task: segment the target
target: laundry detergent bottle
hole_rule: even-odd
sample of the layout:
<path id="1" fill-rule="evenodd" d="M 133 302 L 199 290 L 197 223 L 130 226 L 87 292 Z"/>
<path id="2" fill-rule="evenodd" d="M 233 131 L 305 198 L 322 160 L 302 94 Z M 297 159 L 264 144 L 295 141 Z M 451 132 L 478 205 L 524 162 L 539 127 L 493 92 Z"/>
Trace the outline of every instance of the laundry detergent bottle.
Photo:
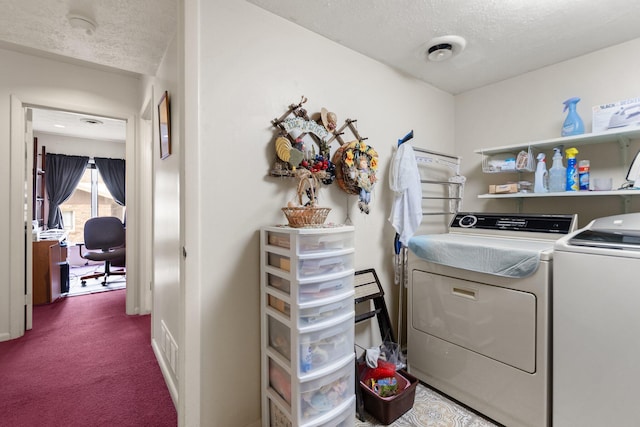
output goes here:
<path id="1" fill-rule="evenodd" d="M 549 170 L 549 192 L 562 192 L 566 191 L 566 182 L 567 178 L 566 169 L 563 164 L 562 148 L 562 146 L 554 147 L 554 153 L 552 166 Z"/>
<path id="2" fill-rule="evenodd" d="M 547 186 L 548 180 L 548 173 L 546 168 L 545 153 L 540 153 L 537 157 L 538 162 L 535 174 L 534 193 L 546 193 L 549 191 Z"/>
<path id="3" fill-rule="evenodd" d="M 578 153 L 577 149 L 573 147 L 566 149 L 567 164 L 566 173 L 566 191 L 579 191 L 579 184 L 578 169 L 576 157 Z"/>
<path id="4" fill-rule="evenodd" d="M 584 132 L 584 125 L 582 120 L 578 114 L 576 110 L 576 105 L 581 99 L 577 97 L 574 97 L 564 101 L 564 108 L 563 112 L 569 110 L 566 118 L 563 125 L 562 129 L 561 136 L 567 136 L 583 134 Z"/>

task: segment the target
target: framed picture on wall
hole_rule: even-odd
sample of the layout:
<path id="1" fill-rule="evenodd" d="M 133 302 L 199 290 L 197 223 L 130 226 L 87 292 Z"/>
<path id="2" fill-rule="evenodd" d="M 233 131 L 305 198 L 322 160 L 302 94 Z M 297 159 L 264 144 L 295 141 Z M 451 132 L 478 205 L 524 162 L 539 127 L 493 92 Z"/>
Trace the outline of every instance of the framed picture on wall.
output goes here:
<path id="1" fill-rule="evenodd" d="M 169 96 L 167 91 L 165 91 L 158 105 L 159 125 L 160 158 L 163 159 L 167 158 L 171 153 L 170 124 L 170 113 Z"/>

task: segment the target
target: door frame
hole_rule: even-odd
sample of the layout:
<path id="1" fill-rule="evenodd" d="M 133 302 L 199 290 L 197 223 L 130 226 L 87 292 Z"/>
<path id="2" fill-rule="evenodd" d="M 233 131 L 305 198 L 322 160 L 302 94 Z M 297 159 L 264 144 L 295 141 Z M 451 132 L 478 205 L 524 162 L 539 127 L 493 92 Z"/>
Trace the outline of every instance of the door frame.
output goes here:
<path id="1" fill-rule="evenodd" d="M 126 314 L 148 314 L 144 303 L 142 286 L 139 281 L 138 252 L 140 244 L 136 238 L 140 221 L 138 213 L 138 198 L 134 196 L 137 182 L 136 169 L 137 160 L 136 139 L 138 124 L 136 115 L 127 115 L 114 111 L 97 111 L 91 106 L 68 106 L 52 102 L 36 102 L 22 99 L 11 93 L 10 142 L 11 169 L 10 176 L 10 240 L 15 243 L 10 253 L 9 272 L 10 317 L 9 322 L 10 339 L 18 338 L 24 334 L 26 327 L 30 322 L 29 311 L 25 309 L 27 301 L 33 295 L 25 295 L 25 286 L 28 290 L 26 270 L 32 266 L 27 264 L 26 247 L 32 240 L 30 223 L 26 228 L 24 208 L 25 184 L 27 178 L 25 148 L 25 120 L 26 108 L 45 108 L 114 118 L 126 121 L 126 188 L 128 189 L 126 198 L 127 212 L 127 228 L 126 232 L 127 250 L 126 260 L 127 270 Z M 148 191 L 140 187 L 139 191 Z"/>

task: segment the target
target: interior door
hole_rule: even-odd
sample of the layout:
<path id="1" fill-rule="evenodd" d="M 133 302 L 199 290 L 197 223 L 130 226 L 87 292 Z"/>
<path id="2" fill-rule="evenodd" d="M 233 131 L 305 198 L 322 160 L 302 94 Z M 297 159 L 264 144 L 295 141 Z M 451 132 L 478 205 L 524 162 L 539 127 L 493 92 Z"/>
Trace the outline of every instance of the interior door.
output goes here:
<path id="1" fill-rule="evenodd" d="M 25 329 L 28 330 L 32 329 L 32 318 L 33 304 L 32 291 L 33 285 L 32 268 L 33 262 L 32 239 L 33 203 L 33 174 L 35 174 L 33 161 L 34 145 L 32 119 L 32 108 L 25 108 L 25 134 L 24 138 L 25 154 L 25 179 L 26 185 L 25 198 L 26 198 L 24 206 L 26 207 L 25 218 L 25 241 L 26 247 L 25 253 L 26 257 L 25 262 Z"/>
<path id="2" fill-rule="evenodd" d="M 32 214 L 25 212 L 30 194 L 26 192 L 26 171 L 28 158 L 26 141 L 30 140 L 31 134 L 28 138 L 26 111 L 21 100 L 14 95 L 11 95 L 10 134 L 11 145 L 10 154 L 11 161 L 10 166 L 9 233 L 9 239 L 12 243 L 12 249 L 9 254 L 8 270 L 9 282 L 8 287 L 10 298 L 9 307 L 10 339 L 17 338 L 23 335 L 28 324 L 30 328 L 32 321 L 32 313 L 31 288 L 26 279 L 26 272 L 27 268 L 26 259 L 29 253 L 32 239 L 31 234 L 31 224 L 26 222 Z"/>

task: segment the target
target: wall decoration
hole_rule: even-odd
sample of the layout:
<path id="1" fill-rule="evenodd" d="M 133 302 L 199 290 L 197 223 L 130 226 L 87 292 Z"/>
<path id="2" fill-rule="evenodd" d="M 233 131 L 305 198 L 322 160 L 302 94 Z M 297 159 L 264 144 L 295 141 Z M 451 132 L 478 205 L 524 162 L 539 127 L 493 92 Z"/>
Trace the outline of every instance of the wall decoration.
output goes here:
<path id="1" fill-rule="evenodd" d="M 368 214 L 372 191 L 377 179 L 376 175 L 378 167 L 378 153 L 370 146 L 363 141 L 355 140 L 351 142 L 343 145 L 334 153 L 333 161 L 336 165 L 336 180 L 338 184 L 345 192 L 359 196 L 358 206 L 361 212 Z"/>
<path id="2" fill-rule="evenodd" d="M 273 140 L 275 157 L 273 165 L 269 173 L 272 176 L 297 178 L 298 182 L 297 189 L 297 200 L 292 200 L 283 211 L 289 220 L 290 226 L 306 226 L 293 224 L 292 215 L 302 218 L 312 217 L 314 221 L 324 221 L 324 217 L 320 219 L 310 210 L 326 209 L 317 207 L 317 197 L 321 184 L 329 185 L 336 180 L 340 188 L 349 194 L 358 195 L 358 205 L 361 212 L 368 214 L 370 210 L 371 193 L 377 180 L 378 154 L 373 148 L 365 143 L 367 138 L 360 136 L 356 127 L 356 120 L 346 119 L 343 125 L 338 128 L 337 114 L 324 107 L 310 118 L 303 106 L 308 101 L 303 95 L 299 103 L 290 105 L 285 113 L 271 122 L 277 130 Z M 356 139 L 348 143 L 343 140 L 343 135 L 348 129 Z M 335 139 L 341 145 L 331 157 L 330 145 Z M 326 217 L 327 209 L 321 213 Z"/>
<path id="3" fill-rule="evenodd" d="M 169 96 L 167 91 L 165 91 L 158 105 L 159 140 L 160 146 L 160 158 L 163 159 L 167 158 L 171 153 L 171 141 L 170 137 L 171 133 Z"/>

